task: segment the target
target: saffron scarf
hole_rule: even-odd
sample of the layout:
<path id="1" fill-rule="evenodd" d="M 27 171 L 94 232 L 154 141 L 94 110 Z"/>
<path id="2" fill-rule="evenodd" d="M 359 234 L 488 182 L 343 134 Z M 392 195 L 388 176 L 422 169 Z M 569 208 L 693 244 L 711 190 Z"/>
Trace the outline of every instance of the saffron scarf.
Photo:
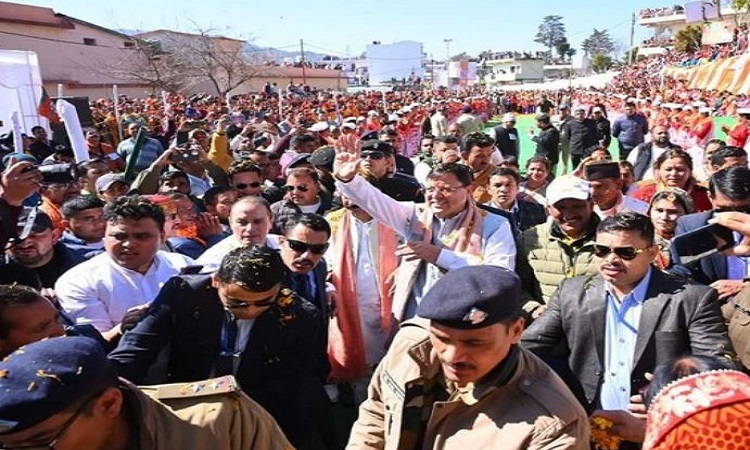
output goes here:
<path id="1" fill-rule="evenodd" d="M 486 213 L 478 207 L 470 196 L 467 201 L 467 206 L 460 221 L 449 234 L 441 238 L 437 246 L 459 253 L 467 253 L 482 259 L 482 239 L 483 217 Z M 402 261 L 398 269 L 395 286 L 393 313 L 398 322 L 402 321 L 405 308 L 418 273 L 424 261 L 417 260 L 413 261 Z M 417 236 L 421 234 L 423 243 L 433 244 L 432 225 L 435 217 L 431 209 L 426 205 L 420 205 L 421 210 L 419 214 L 418 229 L 412 235 Z"/>
<path id="2" fill-rule="evenodd" d="M 328 217 L 332 224 L 332 235 L 331 260 L 333 268 L 332 281 L 340 296 L 337 314 L 329 323 L 328 353 L 331 366 L 331 378 L 338 381 L 358 379 L 366 375 L 367 367 L 364 342 L 357 299 L 356 278 L 356 264 L 350 234 L 352 224 L 351 212 L 344 209 L 334 213 Z M 376 221 L 378 235 L 377 252 L 372 255 L 377 271 L 377 283 L 381 304 L 381 327 L 387 334 L 391 329 L 392 289 L 394 274 L 398 265 L 398 259 L 395 254 L 397 243 L 397 238 L 395 232 L 381 223 Z"/>

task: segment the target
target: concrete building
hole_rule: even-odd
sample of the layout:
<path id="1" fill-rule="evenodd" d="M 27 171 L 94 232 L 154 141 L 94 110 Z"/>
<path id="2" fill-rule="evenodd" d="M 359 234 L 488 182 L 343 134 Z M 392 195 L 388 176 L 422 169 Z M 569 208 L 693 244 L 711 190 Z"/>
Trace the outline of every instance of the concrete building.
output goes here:
<path id="1" fill-rule="evenodd" d="M 38 55 L 43 83 L 50 95 L 54 96 L 57 91 L 57 85 L 61 84 L 66 96 L 85 95 L 93 98 L 111 96 L 113 84 L 118 84 L 120 93 L 142 96 L 147 89 L 144 84 L 114 76 L 109 68 L 132 55 L 135 48 L 135 42 L 131 37 L 54 11 L 50 8 L 40 7 L 4 2 L 0 2 L 0 49 L 9 50 L 32 51 Z"/>
<path id="2" fill-rule="evenodd" d="M 389 44 L 383 44 L 377 41 L 367 46 L 366 53 L 367 72 L 369 76 L 369 85 L 374 86 L 391 83 L 395 80 L 398 82 L 424 78 L 424 61 L 425 57 L 422 43 L 411 41 L 402 41 Z"/>
<path id="3" fill-rule="evenodd" d="M 482 62 L 487 69 L 487 73 L 484 79 L 486 84 L 491 85 L 514 84 L 532 82 L 539 82 L 544 80 L 544 60 L 540 58 L 510 57 L 511 58 L 491 59 Z"/>
<path id="4" fill-rule="evenodd" d="M 690 25 L 699 25 L 702 30 L 702 44 L 707 45 L 726 43 L 733 40 L 735 28 L 742 24 L 750 22 L 750 14 L 735 11 L 730 2 L 715 0 L 693 0 L 680 5 L 660 8 L 652 8 L 641 10 L 638 14 L 638 25 L 651 29 L 652 35 L 639 45 L 638 56 L 645 56 L 665 53 L 674 46 L 674 39 L 679 31 Z"/>

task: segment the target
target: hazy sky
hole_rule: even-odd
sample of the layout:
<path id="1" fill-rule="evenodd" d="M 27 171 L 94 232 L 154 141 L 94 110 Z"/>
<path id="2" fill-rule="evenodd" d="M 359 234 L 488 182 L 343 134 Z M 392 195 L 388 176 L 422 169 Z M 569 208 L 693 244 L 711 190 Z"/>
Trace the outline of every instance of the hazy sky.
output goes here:
<path id="1" fill-rule="evenodd" d="M 567 0 L 465 0 L 461 1 L 429 0 L 269 0 L 170 1 L 164 0 L 89 1 L 77 0 L 14 0 L 19 3 L 53 8 L 57 12 L 113 29 L 150 30 L 164 28 L 189 32 L 198 27 L 231 37 L 251 40 L 258 45 L 293 50 L 299 47 L 299 40 L 304 38 L 306 50 L 342 56 L 361 54 L 367 44 L 377 40 L 386 43 L 402 40 L 414 40 L 424 43 L 426 53 L 437 59 L 445 58 L 446 51 L 445 39 L 451 39 L 450 54 L 465 52 L 474 55 L 483 50 L 542 50 L 532 39 L 543 16 L 553 14 L 563 16 L 570 42 L 577 48 L 594 28 L 608 29 L 615 41 L 626 45 L 629 39 L 631 14 L 643 8 L 673 5 L 675 0 Z M 636 25 L 636 44 L 650 35 L 650 30 Z"/>

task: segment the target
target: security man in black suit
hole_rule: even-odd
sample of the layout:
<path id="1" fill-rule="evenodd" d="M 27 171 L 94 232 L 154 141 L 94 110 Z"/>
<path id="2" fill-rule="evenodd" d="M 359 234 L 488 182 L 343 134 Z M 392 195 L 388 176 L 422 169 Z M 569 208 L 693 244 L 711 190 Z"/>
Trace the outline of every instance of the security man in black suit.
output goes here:
<path id="1" fill-rule="evenodd" d="M 406 201 L 423 202 L 424 198 L 419 183 L 411 176 L 398 172 L 394 173 L 394 159 L 397 151 L 391 144 L 377 140 L 366 140 L 361 142 L 361 157 L 363 161 L 362 167 L 363 175 L 375 186 L 385 194 L 399 201 Z"/>
<path id="2" fill-rule="evenodd" d="M 236 248 L 225 256 L 218 271 L 212 275 L 182 275 L 174 277 L 166 283 L 144 317 L 133 330 L 126 333 L 109 357 L 117 363 L 119 375 L 136 383 L 141 382 L 152 364 L 163 349 L 169 346 L 168 374 L 164 382 L 188 382 L 226 375 L 234 375 L 244 392 L 264 407 L 275 418 L 290 441 L 297 449 L 321 449 L 330 447 L 331 437 L 321 424 L 327 417 L 328 401 L 321 382 L 328 376 L 328 365 L 321 321 L 316 307 L 281 285 L 286 268 L 279 254 L 268 247 L 256 246 Z"/>

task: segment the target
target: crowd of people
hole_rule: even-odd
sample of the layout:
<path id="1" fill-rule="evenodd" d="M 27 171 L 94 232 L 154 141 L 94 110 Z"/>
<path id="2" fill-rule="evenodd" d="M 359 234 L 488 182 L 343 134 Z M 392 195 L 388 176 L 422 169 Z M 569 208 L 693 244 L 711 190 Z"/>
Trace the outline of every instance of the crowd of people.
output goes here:
<path id="1" fill-rule="evenodd" d="M 750 321 L 750 242 L 750 173 L 746 148 L 750 134 L 750 111 L 732 106 L 741 119 L 724 140 L 714 139 L 712 93 L 677 94 L 621 77 L 619 91 L 519 92 L 491 96 L 480 89 L 342 94 L 303 89 L 300 96 L 274 88 L 230 98 L 168 94 L 143 98 L 96 99 L 90 106 L 95 125 L 84 130 L 89 159 L 80 162 L 62 139 L 34 126 L 20 150 L 4 139 L 0 191 L 0 240 L 6 252 L 0 270 L 0 428 L 0 447 L 109 448 L 143 447 L 354 449 L 479 447 L 588 449 L 591 440 L 617 442 L 619 448 L 672 449 L 683 439 L 704 439 L 668 404 L 681 395 L 675 386 L 699 384 L 710 399 L 689 411 L 703 419 L 719 408 L 732 408 L 742 425 L 747 422 Z M 716 223 L 731 230 L 733 244 L 687 258 L 682 245 L 695 231 Z M 534 156 L 522 161 L 517 113 L 535 113 L 536 129 L 524 131 L 535 146 Z M 710 384 L 736 389 L 731 405 L 711 396 Z M 341 420 L 341 408 L 357 413 L 354 422 Z M 486 123 L 499 108 L 503 116 L 495 127 Z M 652 61 L 635 65 L 633 71 L 647 71 Z M 619 159 L 607 150 L 616 140 Z"/>

